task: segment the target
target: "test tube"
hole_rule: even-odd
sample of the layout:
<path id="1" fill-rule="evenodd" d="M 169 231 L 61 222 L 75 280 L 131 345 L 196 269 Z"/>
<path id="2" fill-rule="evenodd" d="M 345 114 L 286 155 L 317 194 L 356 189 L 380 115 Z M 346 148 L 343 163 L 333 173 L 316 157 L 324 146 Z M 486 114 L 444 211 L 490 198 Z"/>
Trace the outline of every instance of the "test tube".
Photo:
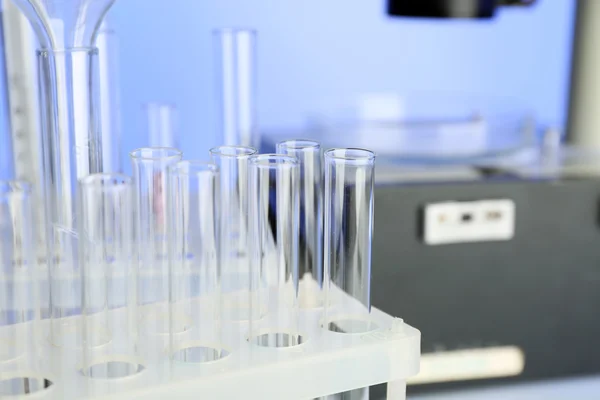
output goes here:
<path id="1" fill-rule="evenodd" d="M 322 200 L 322 159 L 320 143 L 310 140 L 294 140 L 281 141 L 277 146 L 277 153 L 290 155 L 298 159 L 300 167 L 299 192 L 299 207 L 300 211 L 299 226 L 300 237 L 299 242 L 299 305 L 303 308 L 312 308 L 322 306 L 322 281 L 323 273 L 322 250 L 323 233 Z"/>
<path id="2" fill-rule="evenodd" d="M 226 28 L 214 30 L 213 36 L 215 51 L 218 91 L 220 114 L 220 126 L 222 137 L 221 142 L 226 145 L 236 145 L 258 147 L 260 143 L 260 137 L 257 128 L 256 105 L 256 31 L 248 29 Z"/>
<path id="3" fill-rule="evenodd" d="M 31 190 L 30 185 L 21 181 L 0 181 L 0 397 L 25 395 L 42 390 L 53 384 L 40 373 L 37 346 L 40 338 L 35 336 L 39 329 L 40 316 L 39 311 L 39 288 L 36 276 L 36 259 L 34 249 L 31 198 Z"/>
<path id="4" fill-rule="evenodd" d="M 95 379 L 123 378 L 139 372 L 144 368 L 138 357 L 137 342 L 137 296 L 136 289 L 137 269 L 133 249 L 133 183 L 131 178 L 117 173 L 93 174 L 80 180 L 78 201 L 80 242 L 79 253 L 82 272 L 82 326 L 83 361 L 82 374 Z M 109 342 L 100 346 L 98 336 L 109 335 Z"/>
<path id="5" fill-rule="evenodd" d="M 179 148 L 179 138 L 177 132 L 177 108 L 173 105 L 164 103 L 152 102 L 144 105 L 147 122 L 147 146 L 152 147 L 166 147 Z"/>
<path id="6" fill-rule="evenodd" d="M 325 167 L 324 280 L 324 291 L 325 297 L 323 326 L 332 331 L 344 333 L 362 333 L 372 331 L 375 327 L 370 318 L 371 304 L 370 292 L 371 272 L 371 249 L 373 226 L 374 199 L 373 194 L 375 153 L 361 149 L 330 149 L 324 153 Z"/>
<path id="7" fill-rule="evenodd" d="M 254 148 L 239 146 L 221 146 L 210 150 L 211 162 L 219 167 L 219 177 L 220 181 L 218 199 L 220 214 L 220 266 L 222 298 L 221 313 L 223 320 L 230 321 L 248 321 L 250 317 L 250 307 L 248 303 L 250 278 L 250 260 L 248 251 L 249 243 L 248 231 L 249 227 L 248 200 L 248 181 L 249 159 L 257 152 Z"/>
<path id="8" fill-rule="evenodd" d="M 250 162 L 250 179 L 249 183 L 250 201 L 250 248 L 252 252 L 250 291 L 251 316 L 249 341 L 254 344 L 267 347 L 287 347 L 302 344 L 303 338 L 298 329 L 298 204 L 298 183 L 299 165 L 297 159 L 286 155 L 273 154 L 255 155 Z"/>
<path id="9" fill-rule="evenodd" d="M 169 293 L 169 273 L 167 207 L 167 176 L 168 168 L 181 160 L 182 152 L 174 148 L 167 148 L 157 147 L 137 149 L 130 153 L 133 166 L 135 201 L 135 226 L 139 267 L 138 290 L 138 300 L 140 319 L 140 335 L 147 339 L 162 339 L 155 336 L 159 335 L 165 340 L 160 340 L 153 345 L 146 341 L 144 342 L 162 353 L 166 348 L 158 348 L 167 345 L 170 330 L 168 297 Z M 179 330 L 184 331 L 186 326 L 181 326 Z"/>
<path id="10" fill-rule="evenodd" d="M 170 299 L 172 320 L 170 339 L 170 353 L 173 361 L 195 363 L 215 361 L 227 355 L 228 351 L 223 349 L 221 341 L 221 333 L 219 317 L 220 293 L 218 275 L 218 216 L 217 208 L 218 170 L 215 164 L 193 161 L 182 161 L 172 166 L 169 172 L 169 209 L 172 214 L 171 219 L 170 274 L 171 290 Z M 181 333 L 176 323 L 179 318 L 189 321 L 186 332 Z"/>

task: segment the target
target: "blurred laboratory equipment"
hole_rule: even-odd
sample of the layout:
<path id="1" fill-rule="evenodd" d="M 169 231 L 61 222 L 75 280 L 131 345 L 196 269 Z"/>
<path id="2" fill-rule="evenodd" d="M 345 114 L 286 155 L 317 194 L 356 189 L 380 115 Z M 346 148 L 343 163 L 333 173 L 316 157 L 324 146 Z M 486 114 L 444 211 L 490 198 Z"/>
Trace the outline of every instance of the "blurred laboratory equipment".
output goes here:
<path id="1" fill-rule="evenodd" d="M 135 226 L 139 267 L 138 290 L 138 300 L 140 316 L 140 334 L 144 339 L 146 344 L 163 337 L 157 346 L 167 346 L 170 329 L 169 312 L 169 270 L 168 245 L 169 241 L 168 226 L 168 171 L 171 166 L 182 160 L 182 152 L 176 149 L 158 147 L 137 149 L 130 153 L 135 187 Z M 162 354 L 165 349 L 156 347 L 155 351 Z M 183 321 L 178 330 L 184 331 L 185 327 Z"/>
<path id="2" fill-rule="evenodd" d="M 110 379 L 126 377 L 141 372 L 144 368 L 141 362 L 138 345 L 137 294 L 136 288 L 137 264 L 134 259 L 133 224 L 133 183 L 131 178 L 117 173 L 91 174 L 80 180 L 78 201 L 80 242 L 79 252 L 81 261 L 82 279 L 82 341 L 83 351 L 82 374 L 93 379 Z M 94 395 L 108 394 L 117 391 L 118 387 L 103 386 L 99 389 L 90 384 L 90 393 Z"/>
<path id="3" fill-rule="evenodd" d="M 119 73 L 119 39 L 116 32 L 105 19 L 102 23 L 96 37 L 96 46 L 98 50 L 99 86 L 99 101 L 101 126 L 103 172 L 122 172 L 122 155 L 121 151 L 122 139 L 120 90 Z"/>
<path id="4" fill-rule="evenodd" d="M 292 139 L 277 143 L 276 153 L 289 155 L 298 159 L 300 165 L 299 192 L 300 209 L 299 228 L 300 235 L 299 242 L 299 301 L 300 307 L 319 307 L 323 305 L 322 286 L 323 280 L 323 179 L 321 148 L 319 142 L 308 140 Z"/>
<path id="5" fill-rule="evenodd" d="M 0 180 L 7 180 L 14 179 L 14 165 L 13 156 L 14 150 L 12 145 L 12 141 L 10 129 L 10 106 L 8 97 L 9 95 L 9 87 L 8 66 L 6 60 L 6 51 L 0 51 L 0 121 L 2 121 L 0 128 Z M 4 20 L 6 15 L 5 7 L 0 1 L 0 48 L 5 49 L 7 43 L 4 32 L 6 23 Z"/>
<path id="6" fill-rule="evenodd" d="M 8 169 L 13 171 L 16 179 L 24 180 L 30 183 L 32 188 L 33 214 L 36 244 L 35 249 L 41 268 L 47 269 L 46 257 L 45 204 L 42 184 L 44 169 L 42 163 L 42 143 L 39 105 L 38 100 L 38 78 L 36 66 L 36 43 L 30 23 L 17 7 L 12 0 L 2 0 L 2 18 L 4 46 L 4 58 L 7 76 L 6 85 L 8 103 L 9 109 L 5 121 L 11 128 L 5 132 L 12 137 L 11 144 L 13 166 Z M 50 303 L 48 282 L 45 283 L 45 294 L 41 295 L 42 317 L 47 318 L 50 313 Z"/>
<path id="7" fill-rule="evenodd" d="M 377 152 L 379 160 L 386 163 L 462 163 L 504 156 L 535 144 L 535 120 L 530 108 L 515 99 L 473 94 L 443 93 L 416 93 L 406 94 L 376 92 L 360 94 L 343 99 L 324 100 L 320 107 L 309 114 L 305 135 L 312 139 L 317 138 L 325 145 L 332 147 L 361 146 Z"/>
<path id="8" fill-rule="evenodd" d="M 45 162 L 43 183 L 46 217 L 47 262 L 49 266 L 52 323 L 50 329 L 51 341 L 58 346 L 76 342 L 77 332 L 64 317 L 81 313 L 81 283 L 77 249 L 78 241 L 75 202 L 77 180 L 92 173 L 101 172 L 103 168 L 98 95 L 98 50 L 93 46 L 98 29 L 104 16 L 115 0 L 78 0 L 74 2 L 30 0 L 17 0 L 16 3 L 31 22 L 41 48 L 38 52 L 38 64 L 42 135 L 42 158 Z"/>
<path id="9" fill-rule="evenodd" d="M 250 317 L 250 307 L 248 303 L 250 282 L 249 226 L 249 202 L 250 196 L 248 189 L 250 158 L 256 154 L 256 150 L 250 147 L 238 146 L 220 146 L 210 150 L 211 161 L 219 167 L 219 192 L 218 196 L 220 223 L 220 258 L 219 256 L 222 297 L 221 313 L 224 320 L 235 321 L 248 321 Z"/>
<path id="10" fill-rule="evenodd" d="M 179 148 L 180 142 L 178 131 L 178 112 L 176 107 L 171 104 L 154 102 L 143 105 L 147 123 L 146 130 L 147 136 L 146 145 L 150 147 L 168 147 Z"/>
<path id="11" fill-rule="evenodd" d="M 251 260 L 250 299 L 251 311 L 249 340 L 261 346 L 272 347 L 287 347 L 299 345 L 303 340 L 298 328 L 298 267 L 299 165 L 295 157 L 273 154 L 264 154 L 251 157 L 250 162 L 249 191 L 250 195 L 249 213 L 250 217 L 250 240 Z"/>
<path id="12" fill-rule="evenodd" d="M 39 286 L 34 247 L 34 235 L 32 215 L 32 198 L 30 185 L 21 181 L 0 181 L 0 397 L 22 396 L 44 390 L 53 384 L 42 372 L 42 366 L 38 346 L 41 339 L 40 330 Z"/>
<path id="13" fill-rule="evenodd" d="M 222 275 L 218 272 L 219 242 L 218 232 L 219 228 L 218 199 L 219 171 L 216 165 L 198 161 L 180 161 L 169 169 L 169 206 L 171 230 L 170 245 L 170 312 L 171 316 L 170 343 L 170 356 L 175 362 L 192 363 L 201 363 L 219 360 L 229 354 L 223 347 L 220 320 L 220 292 Z M 181 332 L 177 322 L 182 319 L 188 321 L 185 332 Z"/>
<path id="14" fill-rule="evenodd" d="M 257 147 L 260 141 L 257 118 L 256 79 L 256 31 L 248 29 L 226 28 L 215 30 L 213 34 L 218 90 L 217 98 L 219 103 L 221 138 L 222 143 L 226 145 L 236 145 Z"/>

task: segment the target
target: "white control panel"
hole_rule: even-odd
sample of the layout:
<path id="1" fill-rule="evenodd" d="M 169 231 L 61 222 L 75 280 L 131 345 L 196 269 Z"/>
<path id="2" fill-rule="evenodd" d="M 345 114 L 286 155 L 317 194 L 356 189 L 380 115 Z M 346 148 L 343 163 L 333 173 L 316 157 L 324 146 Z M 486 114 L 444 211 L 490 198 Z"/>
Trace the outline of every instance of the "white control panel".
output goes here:
<path id="1" fill-rule="evenodd" d="M 493 200 L 487 200 L 452 202 L 426 204 L 424 211 L 424 240 L 427 245 L 434 245 L 490 241 L 503 241 L 513 239 L 515 232 L 515 206 L 514 201 L 507 199 L 497 199 Z"/>

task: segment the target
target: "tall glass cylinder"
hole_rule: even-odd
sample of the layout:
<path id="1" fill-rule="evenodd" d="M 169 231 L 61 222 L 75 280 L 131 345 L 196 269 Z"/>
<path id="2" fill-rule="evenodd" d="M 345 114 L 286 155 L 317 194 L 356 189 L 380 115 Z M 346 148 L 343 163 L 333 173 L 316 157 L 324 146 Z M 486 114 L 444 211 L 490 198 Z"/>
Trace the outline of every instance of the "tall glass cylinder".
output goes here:
<path id="1" fill-rule="evenodd" d="M 154 339 L 158 340 L 156 346 L 167 346 L 170 329 L 169 316 L 169 268 L 168 245 L 168 212 L 167 205 L 168 197 L 167 174 L 170 167 L 181 160 L 182 154 L 179 150 L 172 148 L 143 148 L 133 151 L 130 155 L 132 161 L 135 189 L 135 228 L 137 235 L 137 248 L 139 267 L 138 290 L 138 299 L 140 318 L 140 335 L 145 338 L 145 343 L 149 344 Z M 161 352 L 165 351 L 167 347 L 155 349 Z M 186 326 L 180 326 L 179 330 L 184 331 Z"/>
<path id="2" fill-rule="evenodd" d="M 215 30 L 213 34 L 215 53 L 220 116 L 221 142 L 226 145 L 237 145 L 258 147 L 260 143 L 260 136 L 257 128 L 256 95 L 256 31 L 247 29 L 226 28 Z"/>
<path id="3" fill-rule="evenodd" d="M 277 153 L 290 155 L 298 159 L 300 166 L 299 191 L 300 212 L 299 227 L 300 236 L 299 243 L 299 301 L 300 307 L 307 308 L 318 307 L 322 305 L 322 289 L 323 267 L 322 255 L 323 235 L 323 216 L 322 159 L 320 143 L 309 140 L 287 140 L 277 144 Z"/>
<path id="4" fill-rule="evenodd" d="M 204 362 L 218 360 L 229 353 L 222 348 L 219 306 L 220 300 L 218 265 L 219 248 L 218 225 L 219 216 L 217 203 L 218 185 L 218 168 L 213 164 L 194 161 L 181 161 L 171 168 L 169 174 L 169 204 L 171 232 L 170 239 L 170 272 L 171 292 L 170 296 L 171 312 L 170 353 L 173 360 L 181 362 Z M 178 320 L 188 320 L 187 331 L 179 332 Z"/>
<path id="5" fill-rule="evenodd" d="M 211 160 L 219 169 L 219 178 L 220 182 L 218 198 L 220 217 L 220 268 L 222 291 L 222 302 L 221 313 L 224 320 L 233 321 L 248 321 L 250 316 L 250 307 L 248 303 L 250 276 L 249 240 L 248 183 L 249 160 L 257 151 L 253 148 L 238 146 L 221 146 L 210 150 Z"/>
<path id="6" fill-rule="evenodd" d="M 50 337 L 53 344 L 59 346 L 76 342 L 77 330 L 73 326 L 74 320 L 66 318 L 81 312 L 81 285 L 77 249 L 78 241 L 75 202 L 77 179 L 102 171 L 102 145 L 99 127 L 97 67 L 98 57 L 96 48 L 74 48 L 61 50 L 42 50 L 38 52 L 41 99 L 43 142 L 45 167 L 44 192 L 46 201 L 48 258 L 50 281 L 51 313 L 52 320 Z"/>
<path id="7" fill-rule="evenodd" d="M 324 280 L 325 306 L 323 326 L 332 331 L 347 333 L 363 333 L 371 330 L 375 327 L 370 320 L 371 302 L 370 290 L 371 278 L 371 250 L 373 227 L 374 202 L 373 193 L 375 154 L 371 151 L 359 149 L 331 149 L 324 153 L 325 167 Z"/>
<path id="8" fill-rule="evenodd" d="M 179 148 L 179 137 L 177 131 L 177 120 L 178 116 L 177 109 L 174 105 L 162 103 L 146 103 L 144 107 L 147 123 L 146 131 L 147 135 L 147 145 L 151 147 L 170 147 Z"/>
<path id="9" fill-rule="evenodd" d="M 119 378 L 135 374 L 141 370 L 137 344 L 137 292 L 136 287 L 137 269 L 133 249 L 133 185 L 131 177 L 116 174 L 93 174 L 79 181 L 79 204 L 80 260 L 82 271 L 82 287 L 83 303 L 82 313 L 83 375 L 98 379 Z M 104 345 L 97 345 L 104 342 L 107 335 L 108 339 Z"/>
<path id="10" fill-rule="evenodd" d="M 39 287 L 36 274 L 37 265 L 35 257 L 31 190 L 28 184 L 18 181 L 0 181 L 0 398 L 23 395 L 42 390 L 52 384 L 40 374 L 37 347 L 41 338 L 35 334 L 39 331 Z"/>
<path id="11" fill-rule="evenodd" d="M 250 202 L 250 247 L 252 254 L 251 262 L 250 301 L 251 309 L 250 332 L 249 338 L 252 343 L 268 347 L 287 347 L 297 345 L 303 341 L 298 329 L 298 218 L 299 212 L 298 191 L 299 165 L 296 158 L 284 155 L 267 154 L 253 157 L 250 162 L 250 178 L 249 182 Z"/>
<path id="12" fill-rule="evenodd" d="M 99 53 L 99 64 L 100 98 L 99 102 L 100 110 L 102 141 L 102 152 L 103 172 L 122 172 L 121 133 L 121 115 L 119 71 L 119 44 L 118 37 L 114 29 L 109 26 L 105 20 L 102 24 L 98 32 L 96 39 L 96 43 Z"/>

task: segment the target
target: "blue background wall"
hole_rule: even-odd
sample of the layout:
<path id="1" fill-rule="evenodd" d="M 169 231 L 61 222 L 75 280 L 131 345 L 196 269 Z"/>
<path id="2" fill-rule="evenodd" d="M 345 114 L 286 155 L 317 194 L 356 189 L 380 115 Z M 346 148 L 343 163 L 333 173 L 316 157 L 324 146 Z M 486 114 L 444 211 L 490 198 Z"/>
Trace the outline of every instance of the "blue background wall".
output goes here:
<path id="1" fill-rule="evenodd" d="M 430 21 L 386 18 L 383 0 L 312 0 L 292 1 L 270 0 L 117 0 L 108 18 L 119 35 L 124 151 L 143 145 L 144 122 L 141 103 L 157 100 L 176 103 L 180 109 L 182 146 L 188 158 L 205 158 L 208 147 L 218 144 L 211 30 L 216 27 L 237 26 L 255 27 L 259 33 L 259 116 L 262 127 L 278 127 L 299 125 L 307 113 L 325 97 L 342 97 L 366 91 L 394 91 L 406 93 L 418 91 L 461 91 L 521 98 L 534 109 L 542 123 L 561 125 L 565 115 L 574 4 L 573 0 L 539 0 L 533 8 L 503 10 L 495 20 L 483 22 L 459 21 Z"/>
<path id="2" fill-rule="evenodd" d="M 188 157 L 204 157 L 208 148 L 217 143 L 216 115 L 211 30 L 216 27 L 237 26 L 255 27 L 259 33 L 259 116 L 262 127 L 299 125 L 309 110 L 324 97 L 349 95 L 365 91 L 390 91 L 407 92 L 436 90 L 472 92 L 521 98 L 534 109 L 543 123 L 562 124 L 565 117 L 574 2 L 570 0 L 541 0 L 532 8 L 503 10 L 495 20 L 486 22 L 389 19 L 384 12 L 385 1 L 333 0 L 282 1 L 278 0 L 118 0 L 108 16 L 120 39 L 124 145 L 128 149 L 140 144 L 144 127 L 140 104 L 152 100 L 176 102 L 180 109 L 182 145 Z"/>

